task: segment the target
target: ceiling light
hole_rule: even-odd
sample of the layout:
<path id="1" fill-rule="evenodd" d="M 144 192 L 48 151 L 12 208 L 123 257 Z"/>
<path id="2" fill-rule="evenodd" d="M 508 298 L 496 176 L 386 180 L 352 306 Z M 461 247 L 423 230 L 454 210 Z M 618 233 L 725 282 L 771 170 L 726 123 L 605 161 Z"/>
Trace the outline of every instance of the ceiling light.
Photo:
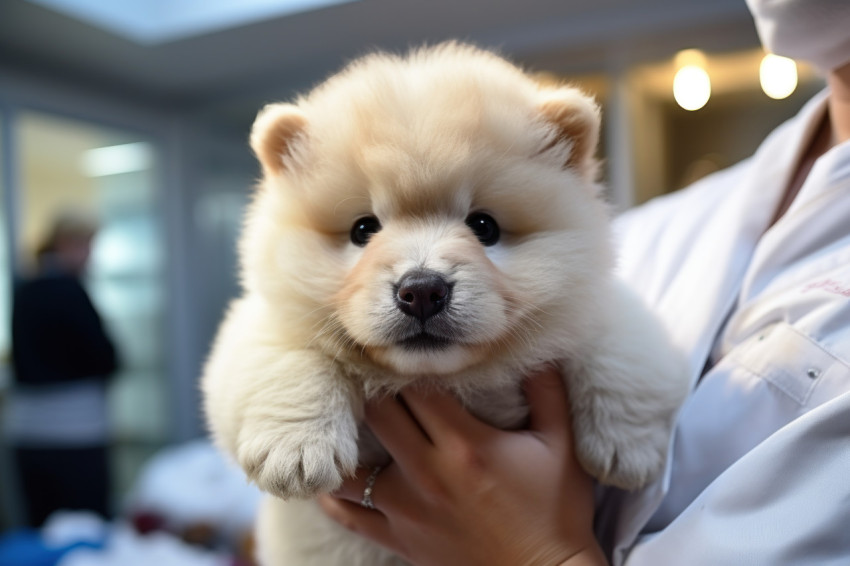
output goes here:
<path id="1" fill-rule="evenodd" d="M 81 166 L 83 171 L 87 176 L 96 177 L 147 170 L 152 167 L 154 155 L 151 145 L 145 141 L 91 149 L 84 152 L 81 159 Z"/>
<path id="2" fill-rule="evenodd" d="M 673 83 L 673 90 L 674 98 L 679 105 L 686 110 L 692 111 L 700 109 L 706 104 L 710 97 L 711 93 L 711 83 L 708 73 L 701 67 L 694 65 L 687 65 L 680 68 L 676 73 Z"/>
<path id="3" fill-rule="evenodd" d="M 760 83 L 763 91 L 770 97 L 774 99 L 784 99 L 794 92 L 798 83 L 798 77 L 796 63 L 791 59 L 771 54 L 766 54 L 761 62 L 759 71 Z"/>

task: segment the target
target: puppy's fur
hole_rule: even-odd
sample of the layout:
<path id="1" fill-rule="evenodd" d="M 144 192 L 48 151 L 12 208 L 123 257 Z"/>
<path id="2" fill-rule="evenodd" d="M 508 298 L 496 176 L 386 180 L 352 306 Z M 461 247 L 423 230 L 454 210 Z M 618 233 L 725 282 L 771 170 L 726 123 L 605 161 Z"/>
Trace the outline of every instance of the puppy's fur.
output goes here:
<path id="1" fill-rule="evenodd" d="M 480 418 L 500 427 L 519 427 L 528 413 L 518 386 L 522 377 L 545 363 L 557 362 L 568 382 L 578 453 L 583 466 L 602 482 L 626 488 L 641 486 L 658 474 L 665 459 L 672 417 L 685 393 L 685 373 L 658 325 L 613 278 L 607 213 L 594 180 L 599 117 L 595 103 L 571 87 L 544 87 L 501 57 L 465 45 L 449 43 L 401 57 L 378 53 L 358 60 L 293 104 L 272 104 L 259 113 L 250 140 L 263 168 L 263 178 L 248 212 L 241 247 L 244 295 L 232 304 L 216 341 L 202 381 L 209 423 L 217 443 L 236 458 L 253 482 L 270 494 L 260 520 L 260 553 L 264 565 L 357 565 L 400 564 L 399 559 L 347 533 L 324 517 L 309 497 L 335 489 L 360 463 L 371 465 L 386 457 L 365 429 L 358 430 L 365 399 L 416 384 L 449 389 Z M 441 282 L 440 311 L 430 317 L 406 307 L 403 287 L 411 275 Z M 502 237 L 484 246 L 468 224 L 484 212 L 497 222 Z M 362 247 L 351 239 L 352 226 L 365 216 L 377 219 L 381 227 Z"/>

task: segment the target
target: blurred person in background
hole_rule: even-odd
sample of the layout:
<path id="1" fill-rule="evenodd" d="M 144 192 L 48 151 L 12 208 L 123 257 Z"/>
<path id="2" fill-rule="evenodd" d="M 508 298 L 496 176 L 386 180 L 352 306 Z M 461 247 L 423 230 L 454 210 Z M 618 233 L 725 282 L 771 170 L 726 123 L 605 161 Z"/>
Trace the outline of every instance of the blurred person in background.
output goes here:
<path id="1" fill-rule="evenodd" d="M 30 526 L 39 527 L 54 510 L 64 509 L 94 511 L 106 517 L 110 515 L 108 450 L 109 432 L 106 397 L 108 380 L 116 370 L 116 351 L 80 279 L 87 264 L 96 227 L 95 222 L 82 213 L 64 212 L 58 216 L 36 253 L 36 274 L 16 284 L 12 310 L 12 344 L 14 383 L 9 405 L 6 427 L 13 453 L 27 521 Z"/>
<path id="2" fill-rule="evenodd" d="M 346 527 L 385 546 L 417 565 L 619 565 L 630 566 L 759 564 L 775 566 L 848 564 L 850 557 L 850 181 L 850 3 L 845 0 L 747 0 L 764 46 L 770 52 L 811 62 L 827 75 L 828 88 L 769 136 L 751 159 L 625 214 L 615 223 L 621 250 L 620 272 L 660 315 L 690 362 L 693 389 L 679 416 L 671 458 L 662 478 L 630 494 L 612 489 L 597 490 L 574 456 L 564 385 L 552 370 L 526 382 L 531 415 L 528 430 L 498 431 L 474 419 L 449 395 L 406 391 L 401 399 L 385 398 L 366 407 L 366 421 L 395 459 L 376 476 L 362 469 L 335 494 L 320 499 L 325 511 Z M 360 506 L 367 488 L 374 510 Z"/>

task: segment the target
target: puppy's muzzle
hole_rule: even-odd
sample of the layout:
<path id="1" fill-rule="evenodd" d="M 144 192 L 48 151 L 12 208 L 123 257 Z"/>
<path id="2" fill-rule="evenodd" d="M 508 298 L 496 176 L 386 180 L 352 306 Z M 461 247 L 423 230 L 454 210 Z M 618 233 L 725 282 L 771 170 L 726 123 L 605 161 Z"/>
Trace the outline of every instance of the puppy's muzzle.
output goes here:
<path id="1" fill-rule="evenodd" d="M 442 311 L 449 303 L 451 292 L 451 285 L 436 271 L 422 269 L 415 269 L 408 272 L 402 276 L 395 291 L 395 298 L 396 306 L 405 314 L 416 318 L 423 322 Z"/>

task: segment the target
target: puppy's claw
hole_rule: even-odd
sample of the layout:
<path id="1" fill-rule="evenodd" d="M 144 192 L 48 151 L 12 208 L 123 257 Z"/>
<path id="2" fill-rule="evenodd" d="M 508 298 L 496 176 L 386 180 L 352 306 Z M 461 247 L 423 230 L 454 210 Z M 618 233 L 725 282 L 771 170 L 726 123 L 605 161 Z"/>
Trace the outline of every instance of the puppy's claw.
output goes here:
<path id="1" fill-rule="evenodd" d="M 283 499 L 296 498 L 309 498 L 322 493 L 333 491 L 341 485 L 344 475 L 351 475 L 357 464 L 356 428 L 352 418 L 349 422 L 343 421 L 337 426 L 322 430 L 291 429 L 264 433 L 242 443 L 238 456 L 239 461 L 248 476 L 260 489 Z"/>
<path id="2" fill-rule="evenodd" d="M 661 471 L 666 460 L 669 434 L 665 426 L 634 428 L 627 434 L 616 435 L 584 434 L 577 439 L 577 451 L 579 459 L 586 471 L 602 483 L 628 490 L 640 488 L 656 478 Z"/>

